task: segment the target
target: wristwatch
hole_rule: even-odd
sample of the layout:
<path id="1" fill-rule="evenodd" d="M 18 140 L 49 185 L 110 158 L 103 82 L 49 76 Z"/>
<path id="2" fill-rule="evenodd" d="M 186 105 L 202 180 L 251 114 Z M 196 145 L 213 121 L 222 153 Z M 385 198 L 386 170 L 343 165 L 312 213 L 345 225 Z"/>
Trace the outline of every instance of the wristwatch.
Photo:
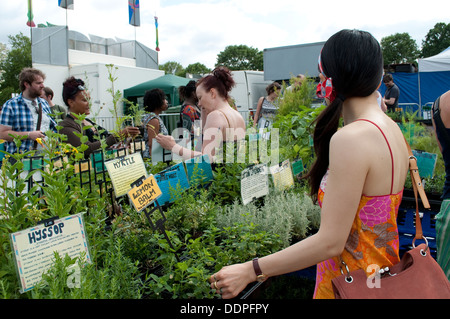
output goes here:
<path id="1" fill-rule="evenodd" d="M 260 268 L 258 260 L 258 257 L 257 257 L 252 260 L 254 270 L 257 277 L 257 281 L 260 282 L 264 282 L 268 277 L 267 275 L 263 274 Z"/>

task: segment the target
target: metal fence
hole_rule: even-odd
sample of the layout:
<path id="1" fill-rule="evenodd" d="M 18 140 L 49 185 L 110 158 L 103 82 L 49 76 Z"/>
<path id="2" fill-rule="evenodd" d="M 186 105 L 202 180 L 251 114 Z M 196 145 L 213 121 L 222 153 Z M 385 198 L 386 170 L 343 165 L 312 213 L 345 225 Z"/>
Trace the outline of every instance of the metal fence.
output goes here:
<path id="1" fill-rule="evenodd" d="M 177 128 L 180 116 L 179 113 L 164 113 L 159 115 L 169 132 L 173 132 L 174 129 Z M 97 124 L 109 131 L 116 129 L 116 122 L 115 118 L 111 117 L 96 117 L 91 119 Z M 240 111 L 241 114 L 246 122 L 249 119 L 250 113 L 249 111 Z M 129 120 L 131 121 L 125 122 L 127 125 L 135 126 L 132 120 Z M 122 120 L 126 117 L 121 117 Z"/>

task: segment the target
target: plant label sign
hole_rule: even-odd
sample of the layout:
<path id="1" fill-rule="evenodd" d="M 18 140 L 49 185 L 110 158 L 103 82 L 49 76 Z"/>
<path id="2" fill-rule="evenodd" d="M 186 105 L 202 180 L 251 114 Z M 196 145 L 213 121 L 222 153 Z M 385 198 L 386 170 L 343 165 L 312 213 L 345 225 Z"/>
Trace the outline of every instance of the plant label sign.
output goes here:
<path id="1" fill-rule="evenodd" d="M 130 155 L 129 155 L 110 160 L 105 163 L 108 173 L 111 179 L 112 184 L 115 192 L 116 197 L 120 197 L 127 194 L 131 187 L 130 185 L 141 177 L 143 176 L 147 176 L 147 172 L 143 161 L 141 153 L 135 153 Z"/>
<path id="2" fill-rule="evenodd" d="M 82 214 L 81 213 L 52 221 L 50 225 L 41 224 L 18 232 L 13 233 L 10 235 L 20 286 L 21 293 L 31 290 L 42 278 L 42 274 L 52 266 L 54 259 L 54 253 L 57 251 L 62 258 L 67 254 L 71 258 L 80 257 L 81 253 L 85 253 L 85 262 L 91 262 Z"/>
<path id="3" fill-rule="evenodd" d="M 282 191 L 287 189 L 293 186 L 294 184 L 293 174 L 289 160 L 286 160 L 278 165 L 277 165 L 270 167 L 271 175 L 272 173 L 274 183 L 274 187 L 278 190 Z"/>
<path id="4" fill-rule="evenodd" d="M 254 199 L 259 198 L 268 194 L 269 190 L 268 181 L 268 167 L 264 164 L 260 164 L 249 167 L 245 169 L 241 172 L 241 193 L 243 204 L 246 205 Z"/>
<path id="5" fill-rule="evenodd" d="M 302 159 L 301 158 L 292 163 L 292 171 L 294 176 L 299 180 L 301 176 L 301 174 L 304 170 L 304 167 Z"/>
<path id="6" fill-rule="evenodd" d="M 133 205 L 138 212 L 142 211 L 145 208 L 155 201 L 162 193 L 158 185 L 154 176 L 150 175 L 148 178 L 143 181 L 141 185 L 133 188 L 127 193 Z"/>
<path id="7" fill-rule="evenodd" d="M 184 166 L 183 161 L 155 175 L 155 178 L 160 189 L 161 189 L 162 195 L 157 199 L 157 203 L 161 206 L 174 201 L 181 196 L 182 192 L 190 187 L 187 175 Z"/>
<path id="8" fill-rule="evenodd" d="M 434 175 L 434 171 L 436 166 L 437 158 L 437 154 L 433 153 L 429 153 L 417 150 L 412 150 L 413 155 L 416 157 L 420 175 L 423 179 L 425 177 L 432 178 Z"/>

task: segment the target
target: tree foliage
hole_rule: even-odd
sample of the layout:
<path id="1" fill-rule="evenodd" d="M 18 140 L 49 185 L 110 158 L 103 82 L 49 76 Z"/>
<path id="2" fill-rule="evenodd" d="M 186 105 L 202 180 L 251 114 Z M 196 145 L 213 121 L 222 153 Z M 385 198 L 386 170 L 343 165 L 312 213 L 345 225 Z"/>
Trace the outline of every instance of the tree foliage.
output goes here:
<path id="1" fill-rule="evenodd" d="M 166 74 L 170 74 L 179 76 L 184 77 L 186 72 L 184 68 L 180 63 L 173 61 L 169 61 L 161 65 L 159 65 L 159 69 L 162 70 L 164 70 Z"/>
<path id="2" fill-rule="evenodd" d="M 417 58 L 421 55 L 416 42 L 409 34 L 405 32 L 406 33 L 397 33 L 393 35 L 388 36 L 381 39 L 381 46 L 385 65 L 405 63 L 415 63 Z"/>
<path id="3" fill-rule="evenodd" d="M 0 61 L 0 70 L 2 72 L 2 81 L 0 84 L 0 103 L 2 104 L 11 98 L 11 93 L 17 93 L 20 91 L 19 86 L 18 76 L 23 68 L 32 66 L 31 49 L 31 43 L 30 38 L 20 33 L 14 36 L 8 35 L 10 48 L 4 60 Z"/>
<path id="4" fill-rule="evenodd" d="M 197 62 L 198 63 L 191 64 L 187 66 L 185 70 L 187 72 L 185 73 L 196 74 L 206 74 L 210 72 L 211 70 L 207 68 L 204 64 Z"/>
<path id="5" fill-rule="evenodd" d="M 425 38 L 422 42 L 422 57 L 426 58 L 427 57 L 433 56 L 437 54 L 450 47 L 450 23 L 446 24 L 441 22 L 436 24 L 434 28 L 430 29 Z"/>
<path id="6" fill-rule="evenodd" d="M 217 57 L 217 61 L 216 66 L 225 66 L 232 70 L 263 70 L 263 52 L 255 48 L 244 45 L 230 45 L 225 48 L 225 50 L 220 52 Z"/>

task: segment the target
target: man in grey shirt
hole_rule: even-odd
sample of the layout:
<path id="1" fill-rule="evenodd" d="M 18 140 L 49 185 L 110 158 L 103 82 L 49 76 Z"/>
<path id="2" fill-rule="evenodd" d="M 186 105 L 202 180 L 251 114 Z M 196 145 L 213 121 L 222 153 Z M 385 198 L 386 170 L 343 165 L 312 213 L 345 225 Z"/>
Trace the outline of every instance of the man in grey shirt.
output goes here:
<path id="1" fill-rule="evenodd" d="M 387 89 L 385 93 L 384 100 L 384 101 L 387 107 L 387 111 L 390 112 L 395 112 L 396 108 L 398 108 L 398 103 L 400 92 L 398 86 L 394 83 L 393 78 L 391 74 L 385 74 L 383 78 L 383 83 L 386 85 Z"/>

